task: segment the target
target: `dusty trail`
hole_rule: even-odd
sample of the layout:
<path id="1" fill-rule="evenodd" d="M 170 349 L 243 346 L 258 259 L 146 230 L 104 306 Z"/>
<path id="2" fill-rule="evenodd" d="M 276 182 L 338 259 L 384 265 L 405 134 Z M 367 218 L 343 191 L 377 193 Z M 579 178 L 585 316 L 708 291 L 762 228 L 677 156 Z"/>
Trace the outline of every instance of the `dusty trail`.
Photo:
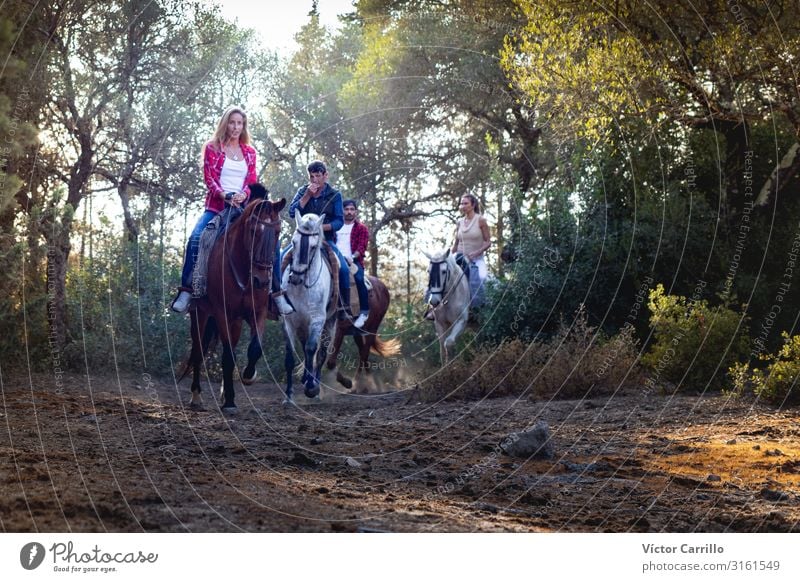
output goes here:
<path id="1" fill-rule="evenodd" d="M 134 379 L 66 377 L 62 393 L 56 393 L 49 377 L 4 378 L 0 415 L 0 530 L 8 532 L 31 531 L 115 532 L 136 531 L 662 531 L 800 531 L 800 412 L 775 410 L 723 398 L 621 396 L 603 400 L 538 403 L 508 399 L 430 405 L 409 401 L 409 393 L 362 396 L 326 394 L 322 402 L 285 410 L 276 386 L 261 384 L 237 392 L 240 414 L 224 418 L 206 391 L 207 411 L 190 411 L 180 403 L 188 400 L 188 382 L 178 385 Z M 497 445 L 507 434 L 524 428 L 538 418 L 549 422 L 557 451 L 554 460 L 519 460 L 499 453 Z"/>

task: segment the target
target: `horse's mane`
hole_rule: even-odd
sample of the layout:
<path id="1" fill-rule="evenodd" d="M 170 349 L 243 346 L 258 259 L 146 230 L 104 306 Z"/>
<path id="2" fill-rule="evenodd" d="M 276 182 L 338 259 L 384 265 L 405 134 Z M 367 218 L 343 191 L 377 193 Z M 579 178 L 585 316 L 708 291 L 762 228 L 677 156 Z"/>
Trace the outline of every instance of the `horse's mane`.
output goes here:
<path id="1" fill-rule="evenodd" d="M 452 266 L 458 267 L 458 264 L 455 258 L 455 254 L 451 252 L 448 255 L 448 250 L 444 250 L 434 253 L 430 254 L 430 261 L 435 263 L 446 262 L 449 266 L 454 267 Z"/>

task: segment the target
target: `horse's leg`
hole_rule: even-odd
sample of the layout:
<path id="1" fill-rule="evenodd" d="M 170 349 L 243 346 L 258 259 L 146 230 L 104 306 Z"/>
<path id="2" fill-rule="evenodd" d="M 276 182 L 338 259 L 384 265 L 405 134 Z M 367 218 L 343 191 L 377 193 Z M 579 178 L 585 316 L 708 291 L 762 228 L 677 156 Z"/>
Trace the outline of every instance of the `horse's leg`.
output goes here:
<path id="1" fill-rule="evenodd" d="M 192 368 L 192 377 L 190 407 L 203 407 L 201 393 L 200 373 L 202 365 L 203 357 L 202 339 L 204 334 L 208 317 L 202 317 L 196 308 L 191 310 L 190 317 L 192 347 L 190 357 L 190 365 Z"/>
<path id="2" fill-rule="evenodd" d="M 332 349 L 329 351 L 326 364 L 328 369 L 332 370 L 337 367 L 338 359 L 343 341 L 344 335 L 343 331 L 340 325 L 335 325 L 335 332 Z"/>
<path id="3" fill-rule="evenodd" d="M 447 362 L 447 352 L 445 344 L 445 336 L 447 329 L 444 322 L 437 318 L 434 321 L 434 327 L 437 338 L 440 348 L 440 354 L 441 366 L 444 366 Z"/>
<path id="4" fill-rule="evenodd" d="M 243 384 L 250 385 L 254 383 L 257 377 L 256 364 L 263 354 L 263 349 L 261 341 L 263 334 L 266 312 L 257 317 L 254 322 L 249 322 L 251 334 L 251 338 L 247 352 L 248 363 L 241 376 Z"/>
<path id="5" fill-rule="evenodd" d="M 336 370 L 336 379 L 341 385 L 348 389 L 352 389 L 352 384 L 351 380 L 342 374 L 338 361 L 344 337 L 344 333 L 341 325 L 337 323 L 334 327 L 335 333 L 332 347 L 329 351 L 326 365 L 329 370 Z"/>
<path id="6" fill-rule="evenodd" d="M 322 325 L 312 321 L 307 339 L 304 345 L 305 365 L 304 377 L 305 395 L 309 398 L 314 398 L 319 395 L 319 381 L 317 377 L 316 362 L 317 351 L 319 347 L 321 331 Z"/>
<path id="7" fill-rule="evenodd" d="M 448 335 L 444 342 L 445 353 L 446 358 L 454 348 L 457 339 L 466 326 L 467 320 L 467 315 L 461 314 L 452 326 Z"/>
<path id="8" fill-rule="evenodd" d="M 365 337 L 357 334 L 353 335 L 354 344 L 356 344 L 358 355 L 358 363 L 355 369 L 351 384 L 352 384 L 354 393 L 359 393 L 363 392 L 360 379 L 363 372 L 365 359 L 364 354 L 364 348 L 367 341 Z M 368 348 L 367 349 L 367 355 L 368 353 Z"/>
<path id="9" fill-rule="evenodd" d="M 285 348 L 285 359 L 286 385 L 285 396 L 283 404 L 293 404 L 293 380 L 295 363 L 294 354 L 294 340 L 284 324 Z"/>
<path id="10" fill-rule="evenodd" d="M 316 354 L 315 367 L 315 378 L 317 387 L 321 385 L 321 378 L 322 372 L 326 359 L 331 353 L 331 345 L 338 326 L 336 320 L 325 321 L 324 327 L 321 332 L 320 340 L 320 344 Z"/>
<path id="11" fill-rule="evenodd" d="M 235 366 L 235 348 L 238 342 L 242 326 L 242 321 L 238 320 L 229 324 L 229 329 L 220 329 L 220 333 L 223 347 L 222 361 L 223 377 L 223 385 L 222 390 L 223 400 L 222 411 L 232 412 L 236 410 L 235 399 L 235 393 L 233 383 L 233 373 Z"/>

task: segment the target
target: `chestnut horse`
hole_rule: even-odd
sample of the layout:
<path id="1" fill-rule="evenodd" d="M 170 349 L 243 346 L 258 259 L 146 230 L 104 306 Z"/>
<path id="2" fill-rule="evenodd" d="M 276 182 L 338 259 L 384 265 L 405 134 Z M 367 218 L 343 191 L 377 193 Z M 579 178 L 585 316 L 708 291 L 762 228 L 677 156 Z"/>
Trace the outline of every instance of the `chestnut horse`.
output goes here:
<path id="1" fill-rule="evenodd" d="M 359 357 L 359 365 L 352 380 L 346 377 L 337 368 L 336 375 L 337 381 L 348 389 L 353 388 L 355 382 L 354 394 L 361 390 L 359 379 L 360 374 L 370 375 L 369 355 L 371 351 L 384 357 L 394 356 L 400 353 L 401 344 L 397 339 L 383 340 L 378 336 L 378 329 L 388 309 L 390 301 L 390 293 L 382 281 L 376 277 L 369 276 L 372 287 L 369 293 L 369 316 L 362 330 L 355 329 L 349 319 L 338 321 L 336 329 L 332 348 L 329 353 L 326 365 L 329 370 L 335 369 L 345 335 L 351 334 L 358 349 Z"/>
<path id="2" fill-rule="evenodd" d="M 202 406 L 200 395 L 200 372 L 209 344 L 218 336 L 222 343 L 223 397 L 222 412 L 235 412 L 233 373 L 235 365 L 235 349 L 241 333 L 243 320 L 248 322 L 251 338 L 247 352 L 248 364 L 241 374 L 241 381 L 248 386 L 256 379 L 256 362 L 262 355 L 261 337 L 267 316 L 275 251 L 282 223 L 278 214 L 285 206 L 287 200 L 270 201 L 265 198 L 251 200 L 237 221 L 230 225 L 213 246 L 208 259 L 207 296 L 192 301 L 191 310 L 192 349 L 186 372 L 191 367 L 193 371 L 191 406 Z"/>

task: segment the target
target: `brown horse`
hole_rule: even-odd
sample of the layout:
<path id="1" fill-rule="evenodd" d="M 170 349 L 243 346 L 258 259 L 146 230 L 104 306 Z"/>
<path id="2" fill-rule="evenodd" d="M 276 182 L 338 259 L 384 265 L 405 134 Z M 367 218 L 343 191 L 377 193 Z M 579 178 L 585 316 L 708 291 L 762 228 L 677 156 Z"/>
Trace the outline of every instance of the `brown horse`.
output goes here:
<path id="1" fill-rule="evenodd" d="M 193 371 L 191 406 L 202 406 L 200 395 L 200 371 L 209 345 L 218 337 L 222 344 L 223 391 L 223 412 L 235 412 L 233 377 L 235 362 L 235 349 L 241 333 L 243 320 L 248 322 L 251 338 L 247 353 L 248 364 L 241 374 L 243 384 L 252 384 L 256 377 L 255 364 L 262 354 L 261 338 L 267 316 L 274 257 L 281 226 L 278 213 L 284 208 L 287 200 L 270 201 L 265 198 L 251 200 L 242 214 L 215 243 L 208 258 L 207 296 L 193 301 L 191 308 L 192 351 L 184 376 L 190 367 Z"/>
<path id="2" fill-rule="evenodd" d="M 352 322 L 348 319 L 338 321 L 332 348 L 327 360 L 327 367 L 330 371 L 336 368 L 343 340 L 345 335 L 352 335 L 359 352 L 359 365 L 353 380 L 344 376 L 339 369 L 336 373 L 337 381 L 348 389 L 353 388 L 354 382 L 356 387 L 354 392 L 359 393 L 359 384 L 358 380 L 361 373 L 370 375 L 369 355 L 371 351 L 384 357 L 394 356 L 400 353 L 401 344 L 397 339 L 383 340 L 378 336 L 378 329 L 388 309 L 390 301 L 390 293 L 382 281 L 375 277 L 369 276 L 372 287 L 369 293 L 369 316 L 361 331 L 352 326 Z"/>

